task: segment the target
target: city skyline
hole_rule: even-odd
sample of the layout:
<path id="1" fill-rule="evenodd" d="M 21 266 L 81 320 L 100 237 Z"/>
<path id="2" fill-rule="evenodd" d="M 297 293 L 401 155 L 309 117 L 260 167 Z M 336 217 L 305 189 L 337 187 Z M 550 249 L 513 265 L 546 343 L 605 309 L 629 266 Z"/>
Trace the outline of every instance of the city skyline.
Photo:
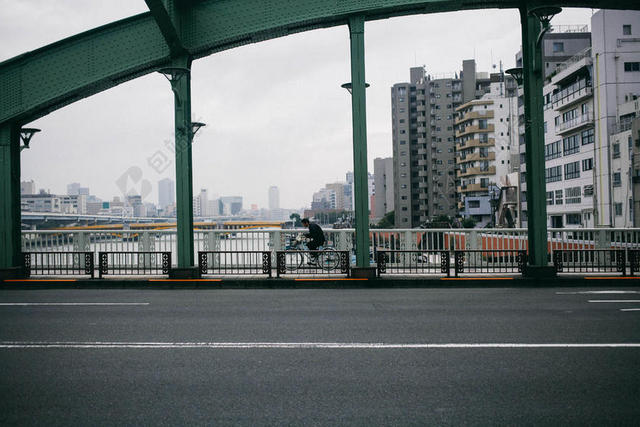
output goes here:
<path id="1" fill-rule="evenodd" d="M 226 51 L 193 62 L 193 118 L 208 124 L 194 137 L 194 195 L 202 187 L 219 194 L 241 194 L 248 205 L 267 206 L 266 186 L 255 186 L 257 180 L 279 186 L 282 206 L 297 207 L 308 205 L 314 190 L 327 182 L 341 181 L 345 170 L 353 170 L 350 97 L 339 85 L 350 79 L 348 30 L 343 26 L 299 34 Z M 61 109 L 27 125 L 42 129 L 22 155 L 22 180 L 34 179 L 40 186 L 62 193 L 69 182 L 81 182 L 101 198 L 110 198 L 119 193 L 118 181 L 137 184 L 146 201 L 157 203 L 157 182 L 164 178 L 176 179 L 171 148 L 173 125 L 173 106 L 171 90 L 163 76 L 153 73 Z M 472 26 L 478 11 L 415 16 L 368 22 L 365 29 L 368 91 L 367 97 L 368 145 L 368 170 L 373 172 L 373 158 L 391 156 L 391 139 L 389 89 L 395 82 L 408 81 L 407 66 L 426 64 L 429 74 L 453 73 L 463 59 L 476 58 L 479 70 L 489 70 L 502 59 L 505 69 L 512 65 L 520 44 L 520 23 L 517 10 L 482 10 L 484 26 Z M 144 2 L 112 2 L 90 9 L 79 2 L 67 1 L 51 6 L 39 1 L 1 9 L 0 20 L 7 23 L 0 31 L 0 36 L 13 41 L 0 47 L 0 61 L 120 18 L 147 11 Z M 586 24 L 592 11 L 568 9 L 554 19 L 554 24 Z M 428 42 L 443 36 L 454 22 L 468 28 L 483 27 L 463 34 L 452 33 L 444 44 Z M 39 23 L 35 29 L 29 24 L 35 16 Z M 60 168 L 59 164 L 72 164 L 74 168 Z M 144 182 L 152 183 L 150 191 L 143 186 Z"/>

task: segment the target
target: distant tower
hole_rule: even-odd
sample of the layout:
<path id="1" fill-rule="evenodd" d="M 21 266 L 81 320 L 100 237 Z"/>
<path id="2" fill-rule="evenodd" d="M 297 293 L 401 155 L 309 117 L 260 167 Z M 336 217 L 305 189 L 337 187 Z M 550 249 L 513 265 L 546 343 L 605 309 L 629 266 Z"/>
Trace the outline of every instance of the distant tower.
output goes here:
<path id="1" fill-rule="evenodd" d="M 158 181 L 158 195 L 159 207 L 164 210 L 168 205 L 175 203 L 175 185 L 174 181 L 168 178 Z"/>
<path id="2" fill-rule="evenodd" d="M 269 188 L 268 205 L 270 210 L 279 209 L 280 207 L 280 203 L 279 188 L 276 186 L 272 186 Z"/>

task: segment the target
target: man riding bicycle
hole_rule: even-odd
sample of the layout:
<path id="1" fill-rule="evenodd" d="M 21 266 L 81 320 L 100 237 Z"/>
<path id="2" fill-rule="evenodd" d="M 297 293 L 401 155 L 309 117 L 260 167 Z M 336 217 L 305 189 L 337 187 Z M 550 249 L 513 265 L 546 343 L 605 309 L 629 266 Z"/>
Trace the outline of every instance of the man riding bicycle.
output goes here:
<path id="1" fill-rule="evenodd" d="M 324 233 L 319 225 L 315 223 L 310 222 L 309 218 L 303 218 L 301 222 L 303 226 L 308 227 L 309 232 L 303 235 L 311 240 L 307 244 L 308 248 L 313 251 L 316 250 L 325 243 Z M 312 261 L 308 264 L 317 264 L 318 253 L 311 253 L 311 259 Z"/>

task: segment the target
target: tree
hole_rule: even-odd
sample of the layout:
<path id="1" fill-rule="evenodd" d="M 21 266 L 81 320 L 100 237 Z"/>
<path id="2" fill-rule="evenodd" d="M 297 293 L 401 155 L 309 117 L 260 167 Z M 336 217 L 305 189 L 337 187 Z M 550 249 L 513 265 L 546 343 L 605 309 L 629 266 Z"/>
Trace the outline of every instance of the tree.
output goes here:
<path id="1" fill-rule="evenodd" d="M 375 228 L 394 228 L 395 222 L 395 212 L 393 211 L 389 211 L 391 212 L 386 213 L 383 218 L 379 221 L 377 225 L 375 225 Z"/>
<path id="2" fill-rule="evenodd" d="M 476 221 L 476 220 L 471 217 L 467 217 L 462 220 L 462 227 L 465 228 L 474 228 L 477 222 Z"/>
<path id="3" fill-rule="evenodd" d="M 300 215 L 297 213 L 293 213 L 290 215 L 290 219 L 294 221 L 294 227 L 301 227 L 302 225 Z"/>

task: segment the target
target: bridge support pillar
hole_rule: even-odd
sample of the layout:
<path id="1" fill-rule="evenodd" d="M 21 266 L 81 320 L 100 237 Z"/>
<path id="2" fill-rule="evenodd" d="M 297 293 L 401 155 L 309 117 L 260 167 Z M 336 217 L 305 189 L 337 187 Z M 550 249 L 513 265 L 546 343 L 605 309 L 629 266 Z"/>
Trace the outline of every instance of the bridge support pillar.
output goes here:
<path id="1" fill-rule="evenodd" d="M 14 123 L 2 123 L 0 127 L 0 279 L 23 276 L 21 254 L 21 211 L 20 188 L 20 126 Z"/>
<path id="2" fill-rule="evenodd" d="M 352 120 L 353 132 L 354 189 L 356 246 L 356 269 L 370 269 L 369 254 L 369 225 L 367 155 L 366 108 L 365 60 L 364 39 L 364 16 L 354 16 L 349 19 L 351 61 Z M 354 271 L 355 276 L 359 274 Z"/>
<path id="3" fill-rule="evenodd" d="M 172 67 L 160 71 L 169 79 L 174 95 L 175 130 L 176 195 L 177 215 L 177 265 L 182 275 L 191 270 L 197 275 L 197 269 L 194 262 L 193 211 L 192 156 L 192 146 L 193 132 L 191 118 L 191 98 L 190 75 L 191 58 L 184 57 L 174 59 Z"/>
<path id="4" fill-rule="evenodd" d="M 525 129 L 527 202 L 527 215 L 529 262 L 525 272 L 526 276 L 545 277 L 555 275 L 555 270 L 548 266 L 547 255 L 547 226 L 544 139 L 543 88 L 542 47 L 538 40 L 542 27 L 540 20 L 529 12 L 526 7 L 521 7 L 520 11 L 522 31 L 523 61 Z"/>

